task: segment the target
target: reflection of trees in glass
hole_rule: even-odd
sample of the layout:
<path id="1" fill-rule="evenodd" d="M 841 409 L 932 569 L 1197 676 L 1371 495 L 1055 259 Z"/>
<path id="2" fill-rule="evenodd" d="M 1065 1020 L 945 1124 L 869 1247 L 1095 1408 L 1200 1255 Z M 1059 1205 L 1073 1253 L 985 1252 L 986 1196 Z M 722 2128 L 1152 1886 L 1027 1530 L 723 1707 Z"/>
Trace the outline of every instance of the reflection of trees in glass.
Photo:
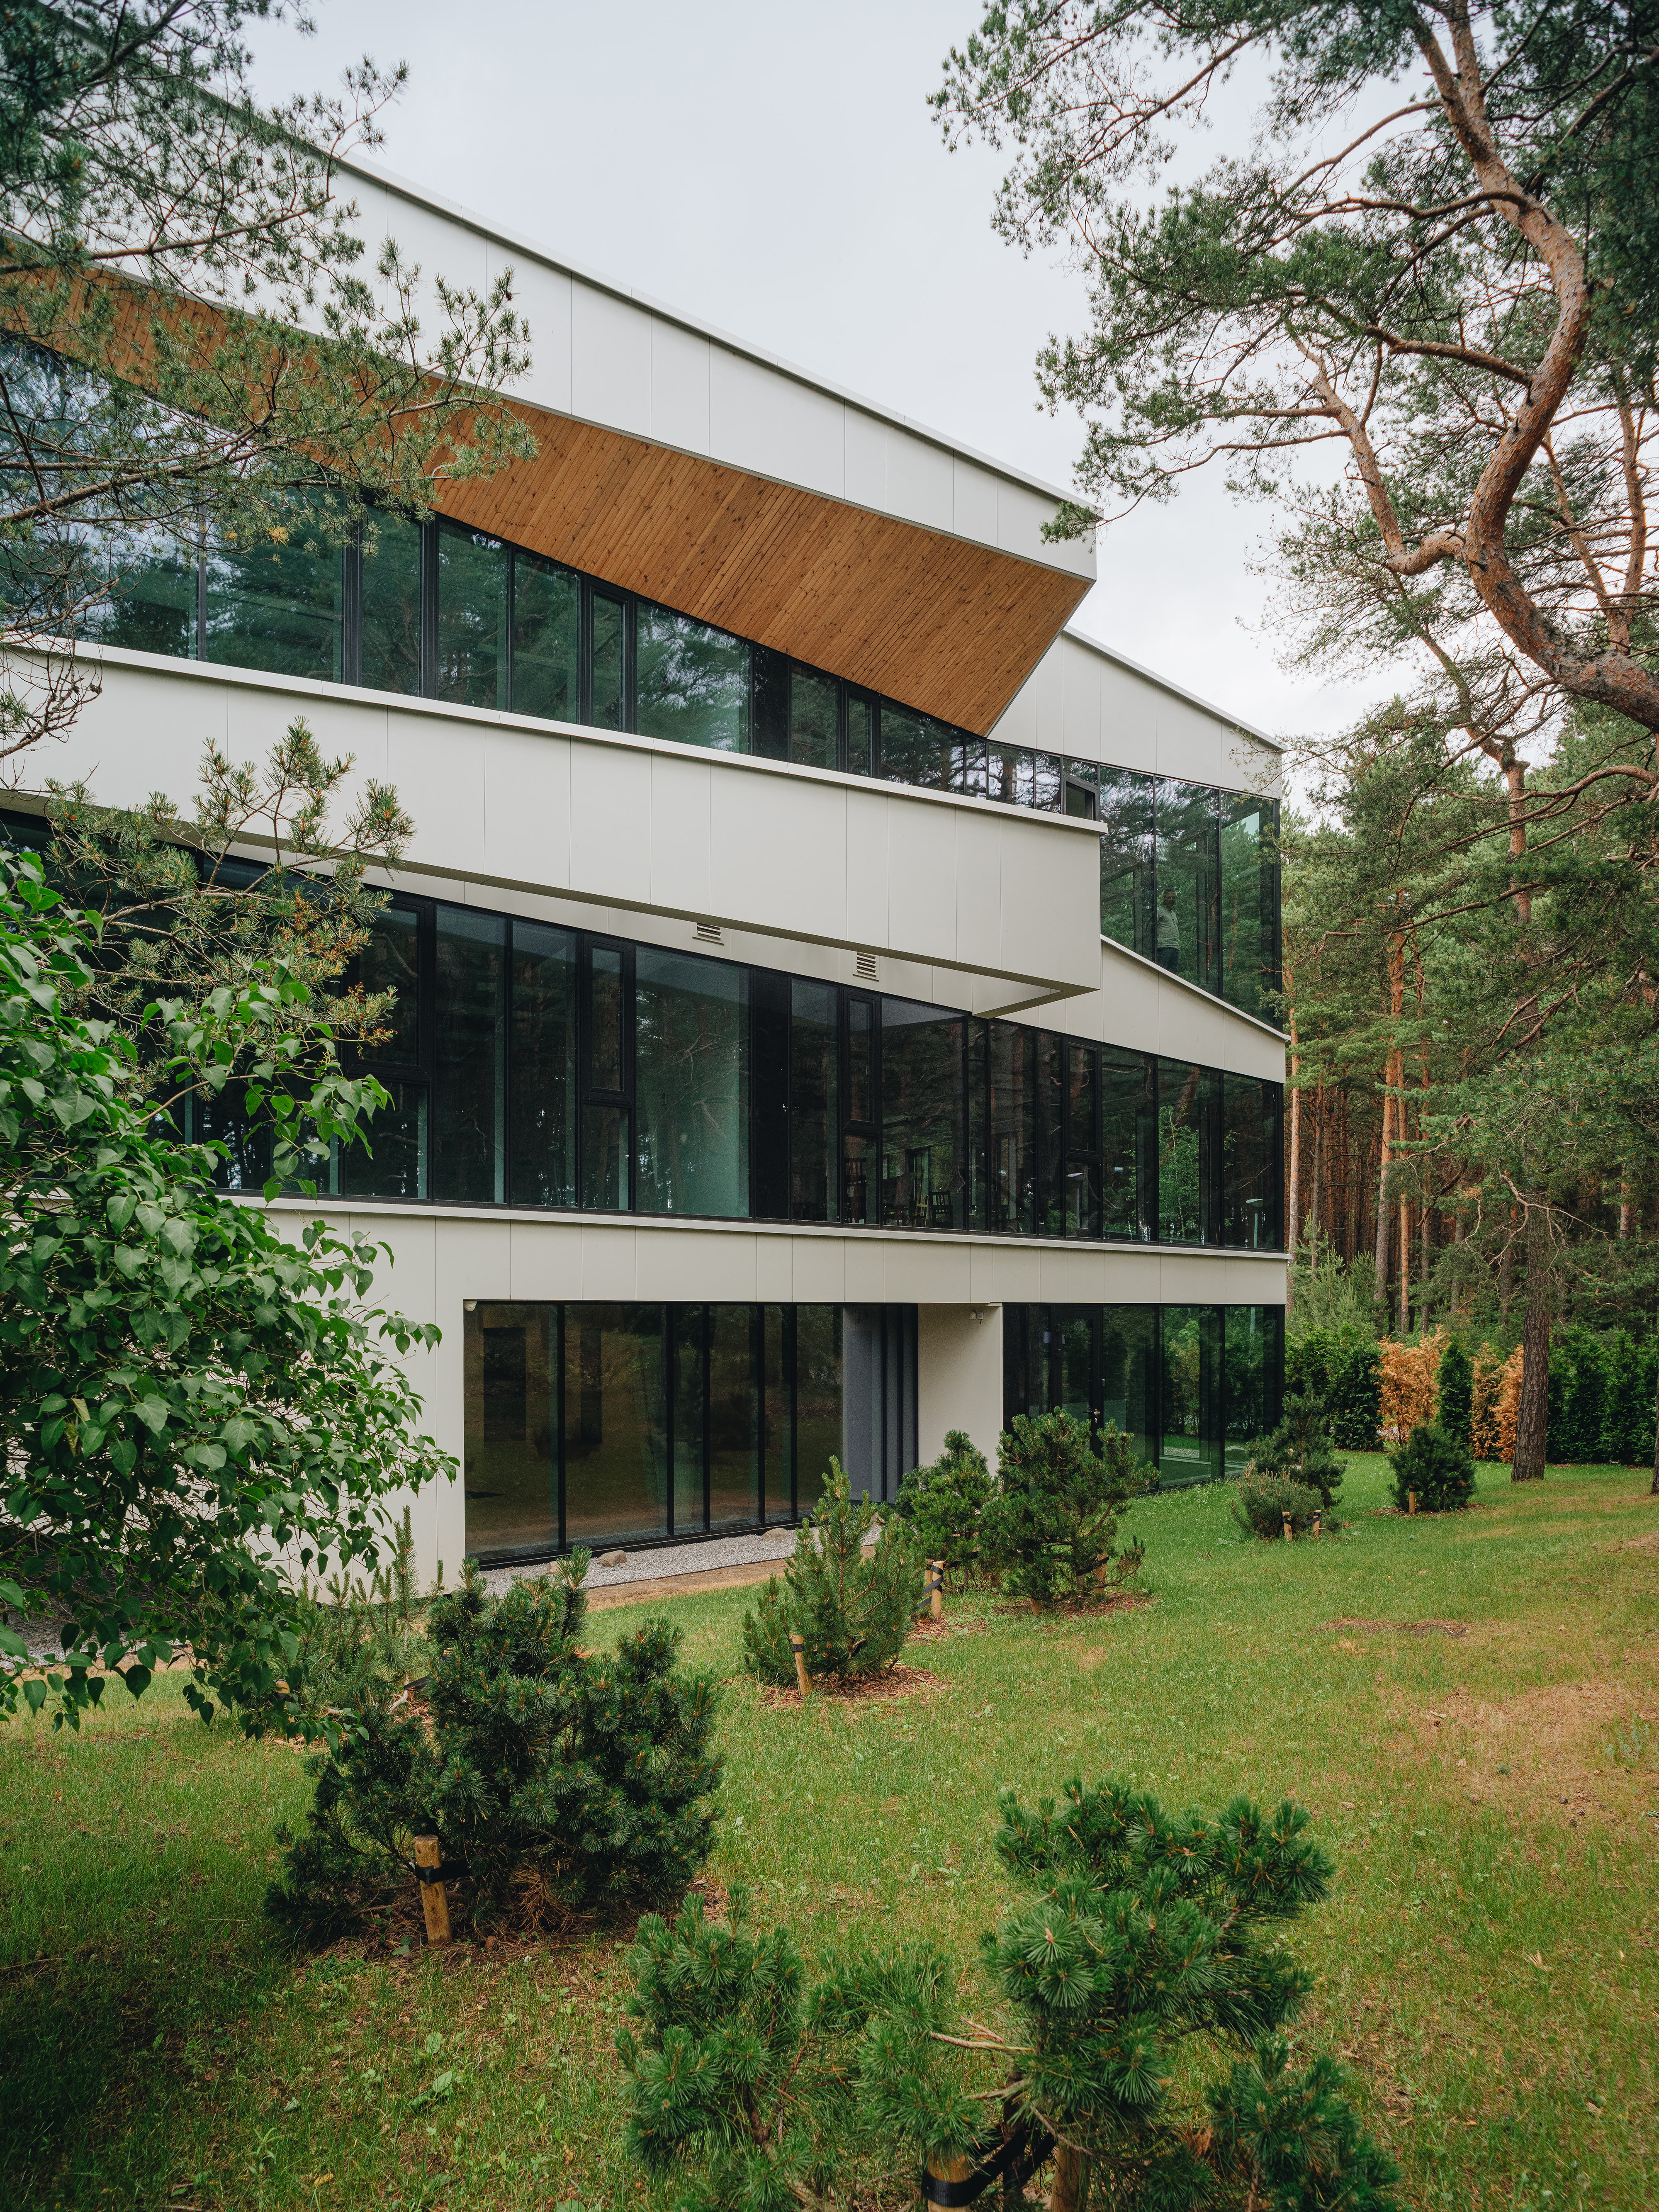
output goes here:
<path id="1" fill-rule="evenodd" d="M 560 720 L 574 720 L 578 714 L 580 582 L 574 572 L 519 550 L 514 554 L 512 706 L 515 713 Z"/>
<path id="2" fill-rule="evenodd" d="M 569 1206 L 574 1202 L 575 1024 L 574 1012 L 575 941 L 572 933 L 520 920 L 514 926 L 511 1079 L 513 1104 L 510 1194 L 514 1205 Z"/>
<path id="3" fill-rule="evenodd" d="M 437 630 L 435 653 L 437 696 L 478 707 L 504 708 L 507 703 L 509 552 L 501 540 L 447 521 L 438 527 Z"/>
<path id="4" fill-rule="evenodd" d="M 1274 878 L 1278 807 L 1276 802 L 1244 795 L 1224 794 L 1220 835 L 1220 953 L 1224 996 L 1246 1012 L 1273 1018 L 1267 997 L 1279 987 Z"/>
<path id="5" fill-rule="evenodd" d="M 535 1304 L 481 1304 L 465 1316 L 464 1351 L 465 1534 L 469 1554 L 546 1552 L 556 1540 L 556 1460 L 552 1431 L 556 1308 Z"/>
<path id="6" fill-rule="evenodd" d="M 297 495 L 287 503 L 285 520 L 238 544 L 222 536 L 205 548 L 204 658 L 212 662 L 325 681 L 342 680 L 343 646 L 343 550 L 317 498 Z"/>
<path id="7" fill-rule="evenodd" d="M 637 1121 L 636 1204 L 640 1211 L 740 1218 L 748 1212 L 748 1063 L 747 971 L 733 964 L 641 948 L 636 955 L 635 1077 Z"/>
<path id="8" fill-rule="evenodd" d="M 1101 838 L 1101 934 L 1146 956 L 1152 954 L 1153 883 L 1152 779 L 1129 771 L 1103 767 L 1098 772 Z"/>
<path id="9" fill-rule="evenodd" d="M 961 1018 L 945 1015 L 936 1009 L 890 999 L 884 1003 L 881 1035 L 882 1083 L 881 1224 L 884 1225 L 951 1228 L 963 1226 L 964 1186 L 959 1154 L 963 1070 L 963 1030 Z"/>
<path id="10" fill-rule="evenodd" d="M 383 512 L 374 518 L 362 562 L 362 680 L 365 686 L 396 693 L 418 695 L 422 689 L 421 619 L 421 530 L 412 520 Z"/>
<path id="11" fill-rule="evenodd" d="M 664 1533 L 665 1524 L 666 1485 L 661 1349 L 662 1309 L 656 1305 L 570 1304 L 565 1310 L 565 1493 L 567 1538 L 572 1541 Z"/>
<path id="12" fill-rule="evenodd" d="M 1279 1239 L 1278 1206 L 1279 1086 L 1230 1072 L 1224 1076 L 1223 1164 L 1224 1241 L 1230 1245 L 1255 1249 L 1273 1249 Z"/>
<path id="13" fill-rule="evenodd" d="M 1153 919 L 1154 949 L 1165 965 L 1204 988 L 1214 990 L 1219 980 L 1217 936 L 1219 858 L 1217 793 L 1212 789 L 1167 779 L 1158 784 L 1156 805 L 1157 910 Z"/>
<path id="14" fill-rule="evenodd" d="M 441 906 L 436 921 L 433 1082 L 434 1110 L 444 1137 L 433 1158 L 431 1181 L 434 1198 L 460 1202 L 500 1202 L 505 1199 L 505 1019 L 504 996 L 505 924 L 499 916 Z"/>
<path id="15" fill-rule="evenodd" d="M 942 790 L 951 788 L 953 743 L 957 733 L 932 717 L 884 702 L 880 711 L 880 773 L 884 779 L 921 787 Z"/>
<path id="16" fill-rule="evenodd" d="M 1206 1099 L 1202 1070 L 1199 1066 L 1160 1060 L 1159 1072 L 1158 1194 L 1160 1240 L 1170 1242 L 1197 1243 L 1202 1241 L 1203 1218 L 1202 1109 Z"/>
<path id="17" fill-rule="evenodd" d="M 636 728 L 642 734 L 734 753 L 748 750 L 750 649 L 747 642 L 689 617 L 642 602 L 636 610 Z"/>
<path id="18" fill-rule="evenodd" d="M 797 980 L 792 983 L 790 1103 L 792 1218 L 822 1222 L 834 1218 L 837 1211 L 836 1169 L 839 1146 L 838 1052 L 836 991 L 834 986 Z"/>
<path id="19" fill-rule="evenodd" d="M 1142 1204 L 1142 1150 L 1149 1140 L 1148 1125 L 1152 1121 L 1148 1063 L 1141 1054 L 1109 1046 L 1102 1048 L 1103 1228 L 1106 1237 L 1149 1240 L 1152 1225 Z"/>
<path id="20" fill-rule="evenodd" d="M 1198 1439 L 1201 1433 L 1202 1322 L 1198 1309 L 1165 1307 L 1164 1314 L 1164 1390 L 1163 1426 L 1165 1437 Z"/>
<path id="21" fill-rule="evenodd" d="M 841 766 L 839 689 L 838 680 L 794 668 L 790 676 L 788 757 L 792 762 L 824 769 L 836 769 Z"/>
<path id="22" fill-rule="evenodd" d="M 842 1422 L 842 1310 L 840 1306 L 802 1305 L 796 1307 L 796 1443 L 799 1474 L 797 1493 L 799 1509 L 804 1511 L 818 1500 L 831 1456 L 843 1457 Z"/>

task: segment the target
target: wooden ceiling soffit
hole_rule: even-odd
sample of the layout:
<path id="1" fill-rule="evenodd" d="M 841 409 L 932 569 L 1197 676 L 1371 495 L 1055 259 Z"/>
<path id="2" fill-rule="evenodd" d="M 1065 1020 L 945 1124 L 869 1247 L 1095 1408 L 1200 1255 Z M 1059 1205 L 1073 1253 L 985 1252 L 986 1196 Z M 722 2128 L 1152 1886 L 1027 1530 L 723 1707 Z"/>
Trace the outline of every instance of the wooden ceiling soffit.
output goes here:
<path id="1" fill-rule="evenodd" d="M 1090 587 L 1085 578 L 600 427 L 523 407 L 540 448 L 533 461 L 513 463 L 489 478 L 441 485 L 434 501 L 442 513 L 980 733 L 989 730 Z"/>

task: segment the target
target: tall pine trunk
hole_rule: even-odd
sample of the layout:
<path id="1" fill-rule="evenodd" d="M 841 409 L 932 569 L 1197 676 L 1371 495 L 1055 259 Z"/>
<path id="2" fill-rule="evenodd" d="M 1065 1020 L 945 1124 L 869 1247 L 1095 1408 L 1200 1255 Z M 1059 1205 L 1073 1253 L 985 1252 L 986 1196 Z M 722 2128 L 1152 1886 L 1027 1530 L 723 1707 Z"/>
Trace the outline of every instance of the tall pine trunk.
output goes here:
<path id="1" fill-rule="evenodd" d="M 1547 1208 L 1528 1202 L 1525 1219 L 1527 1278 L 1522 1346 L 1522 1374 L 1512 1470 L 1514 1482 L 1543 1478 L 1545 1471 L 1547 1438 L 1548 1376 L 1551 1328 L 1549 1263 L 1550 1233 Z"/>

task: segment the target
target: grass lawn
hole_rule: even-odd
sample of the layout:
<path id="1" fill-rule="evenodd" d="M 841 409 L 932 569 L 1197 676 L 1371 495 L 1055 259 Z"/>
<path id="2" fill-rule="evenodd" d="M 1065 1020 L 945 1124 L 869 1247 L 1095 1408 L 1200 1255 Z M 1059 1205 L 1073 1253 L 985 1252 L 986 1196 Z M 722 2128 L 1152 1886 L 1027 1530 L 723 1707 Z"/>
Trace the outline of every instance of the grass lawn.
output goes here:
<path id="1" fill-rule="evenodd" d="M 1380 1458 L 1350 1460 L 1344 1536 L 1289 1547 L 1242 1540 L 1221 1487 L 1143 1501 L 1129 1524 L 1147 1544 L 1145 1608 L 1057 1625 L 952 1601 L 950 1636 L 914 1652 L 944 1683 L 929 1698 L 770 1709 L 738 1672 L 743 1588 L 674 1601 L 689 1656 L 732 1677 L 720 1727 L 727 1762 L 714 1882 L 748 1881 L 760 1918 L 788 1918 L 806 1947 L 853 1932 L 930 1934 L 968 1960 L 1006 1900 L 988 1847 L 997 1787 L 1050 1792 L 1069 1774 L 1123 1771 L 1172 1804 L 1213 1807 L 1235 1790 L 1304 1802 L 1339 1869 L 1334 1898 L 1292 1935 L 1318 1985 L 1304 2036 L 1350 2059 L 1368 2123 L 1405 2168 L 1404 2202 L 1419 2207 L 1639 2208 L 1659 2199 L 1654 2051 L 1659 2027 L 1659 1506 L 1632 1470 L 1568 1468 L 1519 1491 L 1488 1468 L 1474 1510 L 1443 1519 L 1371 1516 L 1386 1493 Z M 625 1984 L 619 1945 L 295 1960 L 267 1932 L 260 1902 L 276 1862 L 272 1823 L 301 1816 L 310 1786 L 295 1751 L 202 1728 L 164 1679 L 139 1703 L 124 1698 L 74 1735 L 25 1720 L 0 1733 L 0 2206 L 24 2208 L 553 2207 L 613 2212 L 645 2197 L 621 2156 L 614 2034 Z M 636 1618 L 623 1608 L 593 1617 L 602 1642 Z"/>

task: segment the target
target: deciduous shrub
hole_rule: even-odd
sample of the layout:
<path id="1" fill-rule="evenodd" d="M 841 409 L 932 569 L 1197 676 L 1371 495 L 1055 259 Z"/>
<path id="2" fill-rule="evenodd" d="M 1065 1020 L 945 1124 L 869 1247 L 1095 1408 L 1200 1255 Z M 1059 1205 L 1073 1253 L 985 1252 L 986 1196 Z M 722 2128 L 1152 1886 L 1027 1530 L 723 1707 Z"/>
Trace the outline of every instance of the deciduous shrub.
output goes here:
<path id="1" fill-rule="evenodd" d="M 862 1540 L 878 1517 L 868 1498 L 851 1498 L 848 1475 L 832 1457 L 822 1498 L 809 1523 L 802 1526 L 781 1581 L 774 1575 L 744 1622 L 744 1666 L 764 1681 L 787 1686 L 796 1680 L 791 1633 L 803 1636 L 807 1668 L 814 1679 L 854 1680 L 890 1668 L 896 1661 L 923 1598 L 923 1559 L 914 1532 L 896 1512 L 884 1516 L 877 1542 L 866 1556 Z"/>
<path id="2" fill-rule="evenodd" d="M 1255 1439 L 1247 1448 L 1249 1462 L 1257 1477 L 1282 1476 L 1318 1492 L 1330 1527 L 1334 1527 L 1334 1498 L 1346 1472 L 1346 1464 L 1333 1449 L 1327 1413 L 1322 1400 L 1311 1391 L 1287 1395 L 1280 1424 L 1271 1434 Z"/>
<path id="3" fill-rule="evenodd" d="M 1439 1365 L 1445 1340 L 1443 1331 L 1435 1330 L 1414 1344 L 1389 1340 L 1378 1347 L 1381 1388 L 1378 1425 L 1384 1439 L 1401 1442 L 1415 1426 L 1435 1420 L 1437 1414 Z"/>
<path id="4" fill-rule="evenodd" d="M 1448 1341 L 1440 1360 L 1438 1376 L 1438 1424 L 1451 1438 L 1467 1445 L 1470 1440 L 1474 1404 L 1474 1368 L 1468 1352 L 1460 1340 L 1454 1338 Z"/>
<path id="5" fill-rule="evenodd" d="M 1138 1543 L 1114 1552 L 1120 1515 L 1132 1498 L 1156 1486 L 1156 1475 L 1135 1459 L 1131 1441 L 1109 1425 L 1097 1436 L 1064 1411 L 1018 1416 L 999 1443 L 1000 1489 L 983 1515 L 988 1553 L 1005 1588 L 1042 1606 L 1088 1597 L 1133 1577 L 1141 1565 L 1145 1549 Z"/>
<path id="6" fill-rule="evenodd" d="M 665 1902 L 684 1891 L 709 1854 L 720 1762 L 710 1746 L 717 1690 L 713 1674 L 675 1672 L 680 1633 L 662 1621 L 646 1621 L 607 1654 L 583 1654 L 587 1554 L 579 1552 L 551 1577 L 518 1581 L 495 1600 L 470 1560 L 463 1589 L 433 1601 L 427 1625 L 440 1655 L 424 1686 L 428 1714 L 385 1688 L 360 1705 L 335 1752 L 313 1762 L 317 1800 L 299 1837 L 283 1833 L 287 1861 L 265 1908 L 291 1936 L 324 1942 L 392 1909 L 414 1893 L 410 1838 L 436 1834 L 455 1885 L 452 1911 L 479 1929 L 505 1921 L 558 1925 L 571 1916 Z"/>
<path id="7" fill-rule="evenodd" d="M 1314 1514 L 1322 1509 L 1319 1492 L 1287 1476 L 1248 1473 L 1241 1480 L 1232 1516 L 1243 1531 L 1266 1539 L 1283 1537 L 1283 1515 L 1290 1513 L 1293 1535 L 1301 1535 L 1311 1528 Z"/>
<path id="8" fill-rule="evenodd" d="M 617 2050 L 630 2078 L 628 2148 L 688 2212 L 752 2212 L 798 2203 L 879 2202 L 912 2192 L 921 2163 L 962 2159 L 975 2174 L 1023 2147 L 1034 2166 L 1051 2168 L 1050 2212 L 1076 2212 L 1086 2199 L 1129 2212 L 1391 2212 L 1395 2168 L 1360 2129 L 1345 2095 L 1345 2070 L 1323 2056 L 1293 2071 L 1281 2035 L 1301 2011 L 1312 1984 L 1285 1952 L 1280 1929 L 1328 1895 L 1332 1867 L 1306 1834 L 1307 1815 L 1287 1802 L 1269 1817 L 1241 1796 L 1214 1815 L 1169 1815 L 1156 1801 L 1113 1779 L 1027 1808 L 1005 1792 L 996 1850 L 1028 1898 L 980 1948 L 985 1996 L 935 1951 L 830 1953 L 812 1983 L 787 1929 L 750 1937 L 736 1899 L 731 1929 L 712 1929 L 695 1899 L 673 1926 L 646 1920 L 630 1957 L 637 1979 Z M 1189 2087 L 1198 2039 L 1236 2054 L 1231 2069 L 1202 2091 Z M 978 2025 L 1000 2008 L 1013 2014 L 1006 2036 Z"/>
<path id="9" fill-rule="evenodd" d="M 936 1462 L 911 1470 L 902 1479 L 896 1510 L 910 1523 L 924 1560 L 944 1560 L 947 1580 L 958 1587 L 977 1578 L 984 1571 L 983 1512 L 994 1495 L 994 1482 L 986 1460 L 964 1431 L 952 1431 L 945 1435 L 944 1453 Z"/>
<path id="10" fill-rule="evenodd" d="M 1422 1425 L 1413 1430 L 1405 1444 L 1388 1456 L 1394 1479 L 1395 1503 L 1403 1510 L 1408 1504 L 1407 1492 L 1415 1492 L 1419 1509 L 1436 1513 L 1467 1508 L 1474 1492 L 1474 1461 L 1468 1445 L 1456 1441 L 1434 1425 Z"/>
<path id="11" fill-rule="evenodd" d="M 1491 1346 L 1482 1346 L 1474 1361 L 1474 1399 L 1470 1437 L 1470 1449 L 1478 1462 L 1504 1462 L 1513 1458 L 1522 1365 L 1522 1349 L 1517 1346 L 1504 1360 Z"/>

